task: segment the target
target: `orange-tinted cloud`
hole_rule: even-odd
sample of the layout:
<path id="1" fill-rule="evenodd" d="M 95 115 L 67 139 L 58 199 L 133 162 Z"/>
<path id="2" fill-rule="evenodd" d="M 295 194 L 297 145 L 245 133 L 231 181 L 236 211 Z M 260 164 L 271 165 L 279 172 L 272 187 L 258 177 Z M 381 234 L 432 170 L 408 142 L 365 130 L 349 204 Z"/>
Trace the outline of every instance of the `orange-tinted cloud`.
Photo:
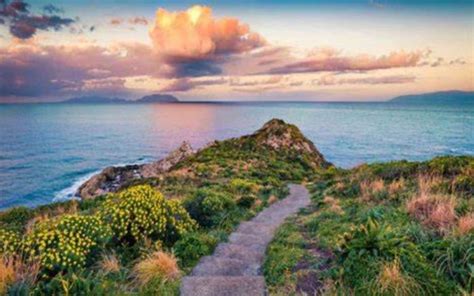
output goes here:
<path id="1" fill-rule="evenodd" d="M 185 11 L 171 12 L 161 8 L 157 11 L 155 21 L 153 27 L 150 32 L 150 36 L 157 52 L 166 60 L 188 62 L 186 61 L 209 60 L 213 60 L 220 56 L 241 53 L 249 51 L 264 45 L 265 41 L 263 37 L 257 33 L 251 31 L 248 25 L 241 23 L 238 19 L 232 18 L 225 18 L 217 19 L 213 18 L 211 8 L 202 6 L 194 6 Z"/>
<path id="2" fill-rule="evenodd" d="M 375 77 L 371 76 L 367 77 L 345 78 L 337 79 L 336 75 L 325 75 L 320 78 L 313 80 L 312 84 L 323 86 L 331 85 L 354 84 L 367 84 L 371 85 L 380 84 L 395 84 L 410 83 L 415 81 L 416 77 L 411 75 L 395 75 Z"/>
<path id="3" fill-rule="evenodd" d="M 387 55 L 375 56 L 365 54 L 354 56 L 344 56 L 338 51 L 326 48 L 312 52 L 308 57 L 300 60 L 297 59 L 290 63 L 287 63 L 280 66 L 274 67 L 262 72 L 268 74 L 306 73 L 328 71 L 365 71 L 416 66 L 425 56 L 423 51 L 407 52 L 403 51 L 393 52 Z"/>

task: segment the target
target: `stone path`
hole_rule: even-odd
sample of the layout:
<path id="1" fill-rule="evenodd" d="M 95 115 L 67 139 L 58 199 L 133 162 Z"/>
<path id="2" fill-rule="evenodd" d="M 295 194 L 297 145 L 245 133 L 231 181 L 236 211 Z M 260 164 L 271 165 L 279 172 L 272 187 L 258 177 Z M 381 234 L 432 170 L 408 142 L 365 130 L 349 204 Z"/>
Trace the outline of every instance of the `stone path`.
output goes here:
<path id="1" fill-rule="evenodd" d="M 230 235 L 228 242 L 219 244 L 216 248 L 213 255 L 202 258 L 190 275 L 183 278 L 180 290 L 181 296 L 251 296 L 266 295 L 266 291 L 264 278 L 261 274 L 261 267 L 264 259 L 267 246 L 271 241 L 277 228 L 283 223 L 285 219 L 310 203 L 309 193 L 303 185 L 290 185 L 290 193 L 288 197 L 271 205 L 249 221 L 243 222 L 238 226 L 237 230 Z"/>

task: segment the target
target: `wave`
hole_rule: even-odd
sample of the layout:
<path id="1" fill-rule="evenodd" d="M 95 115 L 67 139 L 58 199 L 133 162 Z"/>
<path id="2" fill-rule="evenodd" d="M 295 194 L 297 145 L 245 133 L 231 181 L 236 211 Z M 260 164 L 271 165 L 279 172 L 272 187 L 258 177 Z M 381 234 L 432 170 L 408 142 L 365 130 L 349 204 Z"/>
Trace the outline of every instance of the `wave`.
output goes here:
<path id="1" fill-rule="evenodd" d="M 56 193 L 53 199 L 53 202 L 58 202 L 77 199 L 81 198 L 76 194 L 80 186 L 92 177 L 97 174 L 101 172 L 101 170 L 99 170 L 92 173 L 90 173 L 79 178 L 70 186 Z"/>
<path id="2" fill-rule="evenodd" d="M 95 175 L 101 173 L 102 169 L 87 174 L 80 177 L 74 181 L 72 185 L 61 190 L 54 194 L 53 202 L 58 202 L 72 200 L 76 199 L 77 200 L 81 198 L 77 194 L 79 187 Z M 141 158 L 136 162 L 132 164 L 139 165 L 147 163 L 153 160 L 145 158 Z M 120 163 L 112 166 L 116 167 L 120 167 L 125 166 L 131 164 Z"/>

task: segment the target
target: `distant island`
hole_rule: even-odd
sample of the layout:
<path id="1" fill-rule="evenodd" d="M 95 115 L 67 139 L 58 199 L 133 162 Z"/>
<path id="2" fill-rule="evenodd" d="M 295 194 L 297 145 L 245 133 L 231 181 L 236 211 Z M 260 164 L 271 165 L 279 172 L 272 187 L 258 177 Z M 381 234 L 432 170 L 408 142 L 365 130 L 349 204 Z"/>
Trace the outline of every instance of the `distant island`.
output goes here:
<path id="1" fill-rule="evenodd" d="M 445 91 L 429 93 L 410 95 L 399 96 L 392 99 L 387 102 L 394 103 L 399 103 L 422 104 L 470 104 L 474 103 L 474 91 L 454 91 Z"/>
<path id="2" fill-rule="evenodd" d="M 176 97 L 171 95 L 165 94 L 155 94 L 151 95 L 145 96 L 136 100 L 128 100 L 120 98 L 115 98 L 100 96 L 84 96 L 71 98 L 64 101 L 58 103 L 75 104 L 132 104 L 143 103 L 141 104 L 150 103 L 176 103 L 180 102 Z"/>

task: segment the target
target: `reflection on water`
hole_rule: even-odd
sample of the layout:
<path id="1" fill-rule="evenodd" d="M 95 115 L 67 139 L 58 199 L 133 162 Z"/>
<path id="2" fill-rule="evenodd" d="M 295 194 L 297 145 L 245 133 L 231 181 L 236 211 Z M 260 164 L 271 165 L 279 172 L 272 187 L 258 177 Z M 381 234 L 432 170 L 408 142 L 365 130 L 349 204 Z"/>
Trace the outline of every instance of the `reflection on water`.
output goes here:
<path id="1" fill-rule="evenodd" d="M 340 166 L 349 167 L 363 162 L 384 161 L 396 159 L 420 160 L 443 154 L 474 154 L 474 107 L 468 106 L 461 108 L 443 107 L 397 106 L 386 104 L 341 104 L 312 104 L 290 103 L 286 104 L 177 104 L 151 105 L 0 105 L 0 209 L 16 205 L 33 205 L 50 202 L 55 195 L 71 192 L 73 186 L 78 186 L 78 180 L 107 166 L 148 161 L 162 157 L 187 139 L 196 149 L 215 139 L 220 140 L 253 132 L 269 119 L 276 117 L 297 125 L 316 145 L 328 160 Z"/>

